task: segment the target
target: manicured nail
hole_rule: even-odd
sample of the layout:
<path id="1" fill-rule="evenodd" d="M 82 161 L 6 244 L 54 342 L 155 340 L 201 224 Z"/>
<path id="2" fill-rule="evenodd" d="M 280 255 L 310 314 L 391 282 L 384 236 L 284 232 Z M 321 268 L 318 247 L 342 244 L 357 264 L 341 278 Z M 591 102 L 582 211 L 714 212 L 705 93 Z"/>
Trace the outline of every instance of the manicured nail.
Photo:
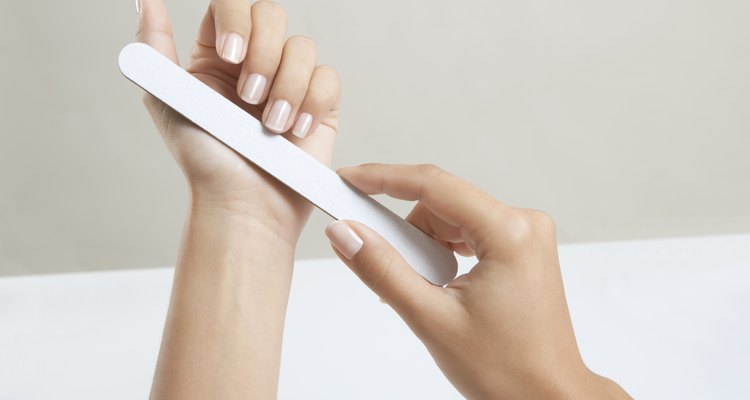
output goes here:
<path id="1" fill-rule="evenodd" d="M 325 232 L 329 239 L 336 249 L 340 251 L 343 255 L 349 259 L 352 259 L 361 248 L 363 244 L 363 240 L 343 221 L 334 221 L 326 227 Z"/>
<path id="2" fill-rule="evenodd" d="M 270 110 L 265 124 L 269 129 L 278 133 L 283 131 L 285 127 L 291 111 L 291 106 L 289 102 L 285 100 L 276 100 L 273 104 Z"/>
<path id="3" fill-rule="evenodd" d="M 244 47 L 244 43 L 243 39 L 239 34 L 235 33 L 229 33 L 226 37 L 224 43 L 222 54 L 222 56 L 226 61 L 231 62 L 236 64 L 240 62 Z"/>
<path id="4" fill-rule="evenodd" d="M 303 138 L 307 135 L 308 131 L 310 128 L 313 118 L 311 114 L 307 113 L 300 114 L 296 123 L 292 131 L 293 134 L 298 137 Z"/>
<path id="5" fill-rule="evenodd" d="M 141 11 L 141 0 L 135 0 L 135 5 L 137 14 L 140 15 Z"/>
<path id="6" fill-rule="evenodd" d="M 264 76 L 257 73 L 251 73 L 247 78 L 243 87 L 241 93 L 240 97 L 246 102 L 250 104 L 257 104 L 259 103 L 264 92 L 267 80 Z"/>

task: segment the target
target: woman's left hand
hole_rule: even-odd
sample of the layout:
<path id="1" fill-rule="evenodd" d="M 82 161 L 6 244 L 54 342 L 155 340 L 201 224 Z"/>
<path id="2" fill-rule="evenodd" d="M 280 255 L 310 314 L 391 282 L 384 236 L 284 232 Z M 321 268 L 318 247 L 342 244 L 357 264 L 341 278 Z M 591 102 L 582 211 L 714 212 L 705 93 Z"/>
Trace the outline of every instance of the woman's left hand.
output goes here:
<path id="1" fill-rule="evenodd" d="M 329 66 L 317 65 L 315 43 L 307 37 L 295 36 L 286 39 L 287 15 L 280 5 L 270 1 L 262 0 L 252 4 L 246 0 L 212 0 L 201 24 L 186 70 L 264 123 L 268 129 L 278 133 L 326 165 L 330 165 L 338 125 L 339 81 L 336 70 Z M 192 206 L 224 210 L 255 222 L 277 235 L 293 248 L 312 209 L 308 201 L 212 137 L 151 95 L 145 94 L 144 102 L 165 142 L 187 178 L 192 196 Z M 140 0 L 138 38 L 178 64 L 171 26 L 162 0 Z"/>

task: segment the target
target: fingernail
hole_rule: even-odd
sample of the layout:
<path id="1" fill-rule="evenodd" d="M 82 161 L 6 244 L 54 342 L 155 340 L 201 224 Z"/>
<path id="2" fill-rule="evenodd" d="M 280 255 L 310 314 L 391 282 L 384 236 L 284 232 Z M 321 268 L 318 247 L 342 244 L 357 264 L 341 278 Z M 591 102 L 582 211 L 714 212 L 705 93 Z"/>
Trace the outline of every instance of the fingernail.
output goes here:
<path id="1" fill-rule="evenodd" d="M 135 5 L 137 14 L 140 15 L 141 11 L 141 0 L 135 0 Z"/>
<path id="2" fill-rule="evenodd" d="M 271 109 L 269 112 L 265 125 L 271 130 L 277 132 L 282 132 L 290 115 L 291 107 L 290 103 L 285 100 L 276 100 L 273 104 Z"/>
<path id="3" fill-rule="evenodd" d="M 313 118 L 311 114 L 307 113 L 301 113 L 292 131 L 293 134 L 298 137 L 303 138 L 307 135 L 308 131 L 310 128 Z"/>
<path id="4" fill-rule="evenodd" d="M 363 240 L 343 221 L 334 221 L 326 227 L 325 232 L 329 239 L 336 249 L 340 251 L 343 255 L 349 259 L 352 259 L 361 248 L 363 244 Z"/>
<path id="5" fill-rule="evenodd" d="M 267 80 L 264 76 L 257 73 L 251 73 L 247 78 L 245 83 L 242 89 L 240 97 L 246 102 L 250 104 L 257 104 L 259 103 L 264 92 Z"/>
<path id="6" fill-rule="evenodd" d="M 236 64 L 240 62 L 242 54 L 244 47 L 244 43 L 243 39 L 239 34 L 235 33 L 229 33 L 226 37 L 224 43 L 223 49 L 222 56 L 225 60 Z"/>

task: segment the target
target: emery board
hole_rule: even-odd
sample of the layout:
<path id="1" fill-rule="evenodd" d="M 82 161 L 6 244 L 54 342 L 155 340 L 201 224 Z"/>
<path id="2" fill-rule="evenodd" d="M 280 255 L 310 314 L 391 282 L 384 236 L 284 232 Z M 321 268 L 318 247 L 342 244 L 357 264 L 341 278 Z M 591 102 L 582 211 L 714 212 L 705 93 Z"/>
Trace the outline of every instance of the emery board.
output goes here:
<path id="1" fill-rule="evenodd" d="M 132 43 L 123 48 L 119 56 L 119 66 L 123 74 L 130 80 L 165 103 L 201 128 L 305 198 L 321 210 L 337 220 L 355 220 L 368 226 L 385 238 L 419 274 L 433 284 L 443 285 L 455 278 L 457 271 L 457 262 L 452 252 L 368 195 L 358 190 L 325 165 L 280 135 L 265 129 L 261 123 L 241 108 L 190 74 L 146 44 Z"/>

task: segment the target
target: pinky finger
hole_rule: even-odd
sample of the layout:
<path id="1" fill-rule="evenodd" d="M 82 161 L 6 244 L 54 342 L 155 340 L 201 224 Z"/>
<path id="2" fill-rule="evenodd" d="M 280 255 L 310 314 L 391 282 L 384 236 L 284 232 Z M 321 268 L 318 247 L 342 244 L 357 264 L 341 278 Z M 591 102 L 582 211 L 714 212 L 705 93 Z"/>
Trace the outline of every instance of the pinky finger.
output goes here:
<path id="1" fill-rule="evenodd" d="M 307 92 L 299 110 L 292 132 L 297 137 L 303 138 L 316 129 L 319 123 L 325 119 L 327 115 L 337 107 L 340 90 L 340 83 L 337 71 L 332 67 L 325 65 L 319 65 L 314 69 Z"/>

